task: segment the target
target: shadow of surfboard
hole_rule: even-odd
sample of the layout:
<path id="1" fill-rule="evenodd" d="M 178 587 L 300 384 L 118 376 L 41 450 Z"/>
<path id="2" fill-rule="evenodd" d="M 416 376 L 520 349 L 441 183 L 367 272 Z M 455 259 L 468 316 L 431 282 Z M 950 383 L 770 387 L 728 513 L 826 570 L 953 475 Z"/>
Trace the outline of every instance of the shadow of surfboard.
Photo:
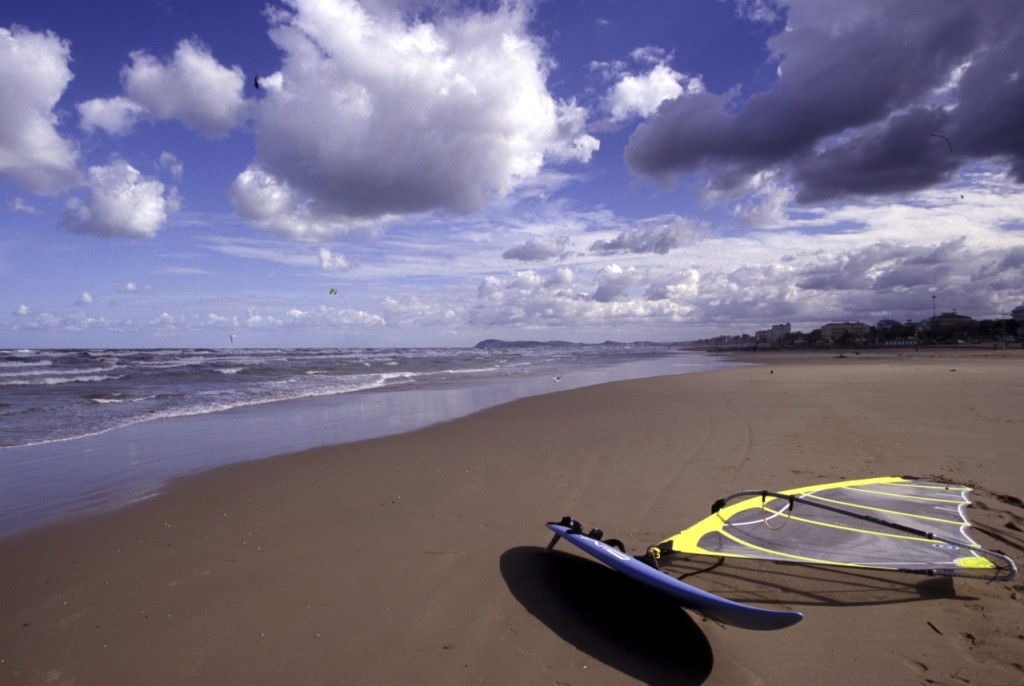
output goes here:
<path id="1" fill-rule="evenodd" d="M 534 616 L 565 641 L 598 660 L 642 682 L 653 684 L 701 684 L 710 675 L 713 665 L 712 650 L 706 637 L 687 612 L 660 593 L 596 562 L 577 555 L 556 550 L 547 555 L 541 547 L 525 546 L 509 549 L 500 557 L 500 571 L 514 597 Z"/>

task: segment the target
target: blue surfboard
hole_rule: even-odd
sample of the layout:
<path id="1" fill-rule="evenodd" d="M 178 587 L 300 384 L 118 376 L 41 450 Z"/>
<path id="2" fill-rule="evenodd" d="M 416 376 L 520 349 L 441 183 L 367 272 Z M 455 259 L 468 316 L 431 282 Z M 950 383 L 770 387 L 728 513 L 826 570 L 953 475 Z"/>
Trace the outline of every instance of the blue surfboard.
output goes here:
<path id="1" fill-rule="evenodd" d="M 768 609 L 742 604 L 705 591 L 674 578 L 609 544 L 562 524 L 549 523 L 545 525 L 556 534 L 551 546 L 560 539 L 564 539 L 606 565 L 638 581 L 665 593 L 678 602 L 682 607 L 700 612 L 722 623 L 741 628 L 755 630 L 772 630 L 786 628 L 800 621 L 803 617 L 801 612 Z"/>

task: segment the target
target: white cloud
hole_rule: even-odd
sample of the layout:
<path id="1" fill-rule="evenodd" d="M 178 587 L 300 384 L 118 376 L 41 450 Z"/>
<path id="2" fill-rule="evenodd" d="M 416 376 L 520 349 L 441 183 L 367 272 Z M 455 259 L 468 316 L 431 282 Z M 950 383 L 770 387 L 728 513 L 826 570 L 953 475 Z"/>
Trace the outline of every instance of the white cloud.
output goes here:
<path id="1" fill-rule="evenodd" d="M 700 272 L 695 267 L 679 272 L 675 272 L 654 278 L 644 293 L 644 298 L 648 300 L 674 300 L 679 301 L 692 299 L 699 295 L 701 278 Z"/>
<path id="2" fill-rule="evenodd" d="M 665 62 L 660 62 L 649 71 L 641 75 L 625 74 L 611 88 L 606 96 L 604 106 L 609 112 L 613 121 L 623 121 L 634 116 L 648 117 L 656 111 L 663 101 L 675 99 L 684 94 L 703 92 L 703 83 L 699 77 L 689 77 L 673 69 Z"/>
<path id="3" fill-rule="evenodd" d="M 22 304 L 17 307 L 13 313 L 16 316 L 21 317 L 28 316 L 31 312 L 30 308 L 26 304 Z"/>
<path id="4" fill-rule="evenodd" d="M 541 261 L 557 257 L 565 252 L 568 244 L 568 239 L 564 237 L 546 236 L 529 238 L 525 243 L 505 251 L 501 257 L 523 261 Z"/>
<path id="5" fill-rule="evenodd" d="M 598 240 L 592 244 L 590 250 L 598 254 L 631 253 L 650 253 L 665 254 L 676 248 L 691 244 L 706 233 L 706 228 L 694 221 L 687 218 L 673 215 L 665 217 L 656 217 L 641 222 L 637 225 L 624 230 L 613 240 Z"/>
<path id="6" fill-rule="evenodd" d="M 107 236 L 114 235 L 145 238 L 154 237 L 170 214 L 178 209 L 178 199 L 174 188 L 167 190 L 162 183 L 154 179 L 148 179 L 122 159 L 105 166 L 90 167 L 87 184 L 90 194 L 87 202 L 75 197 L 70 198 L 61 224 L 70 230 Z"/>
<path id="7" fill-rule="evenodd" d="M 344 255 L 340 254 L 335 254 L 327 248 L 321 248 L 318 253 L 320 264 L 320 268 L 324 271 L 343 271 L 349 268 L 348 262 Z"/>
<path id="8" fill-rule="evenodd" d="M 40 211 L 34 206 L 19 197 L 16 197 L 8 204 L 12 211 L 22 213 L 33 215 L 39 214 Z"/>
<path id="9" fill-rule="evenodd" d="M 611 264 L 598 271 L 593 277 L 594 290 L 589 294 L 577 289 L 578 275 L 571 269 L 562 267 L 547 276 L 531 270 L 519 272 L 512 278 L 490 276 L 481 281 L 471 315 L 473 323 L 492 326 L 513 325 L 520 327 L 557 328 L 572 331 L 577 338 L 608 334 L 607 327 L 623 323 L 642 323 L 651 330 L 663 324 L 674 327 L 691 316 L 695 308 L 684 302 L 668 299 L 649 299 L 636 292 L 643 281 L 642 270 Z"/>
<path id="10" fill-rule="evenodd" d="M 79 104 L 80 126 L 88 132 L 100 128 L 112 135 L 127 134 L 139 119 L 175 120 L 211 139 L 222 138 L 243 121 L 247 112 L 244 90 L 246 79 L 240 66 L 226 67 L 217 62 L 207 47 L 195 40 L 183 40 L 178 45 L 170 62 L 162 62 L 144 51 L 135 51 L 130 54 L 131 64 L 123 68 L 121 74 L 125 95 L 107 99 L 93 99 Z"/>
<path id="11" fill-rule="evenodd" d="M 3 95 L 0 99 L 0 172 L 34 193 L 56 194 L 75 184 L 78 151 L 74 143 L 62 137 L 57 130 L 57 118 L 53 110 L 73 76 L 69 68 L 70 45 L 51 32 L 37 33 L 15 25 L 11 30 L 0 27 L 0 81 L 3 85 Z"/>
<path id="12" fill-rule="evenodd" d="M 263 231 L 298 240 L 311 240 L 328 239 L 358 229 L 373 229 L 382 225 L 389 217 L 355 220 L 340 215 L 315 211 L 312 203 L 295 192 L 287 181 L 283 181 L 258 166 L 250 166 L 237 176 L 227 192 L 238 213 Z"/>
<path id="13" fill-rule="evenodd" d="M 87 305 L 93 302 L 93 297 L 90 292 L 82 292 L 76 301 L 76 305 Z"/>
<path id="14" fill-rule="evenodd" d="M 754 22 L 770 23 L 778 20 L 782 11 L 773 0 L 736 0 L 736 15 Z"/>
<path id="15" fill-rule="evenodd" d="M 315 238 L 342 234 L 353 226 L 436 209 L 472 211 L 536 178 L 548 162 L 587 161 L 598 143 L 583 131 L 587 113 L 573 103 L 554 100 L 545 85 L 549 65 L 540 44 L 527 33 L 528 11 L 509 5 L 490 13 L 472 12 L 459 17 L 440 14 L 434 23 L 410 21 L 382 10 L 374 12 L 351 0 L 288 0 L 292 10 L 275 13 L 271 37 L 284 54 L 279 87 L 269 88 L 253 109 L 258 158 L 234 183 L 231 196 L 241 214 L 263 229 L 298 238 Z"/>
<path id="16" fill-rule="evenodd" d="M 129 133 L 137 121 L 145 112 L 145 108 L 130 99 L 120 96 L 108 99 L 96 98 L 77 104 L 80 119 L 79 126 L 89 134 L 96 129 L 101 129 L 112 135 L 123 135 Z"/>
<path id="17" fill-rule="evenodd" d="M 297 245 L 293 242 L 271 239 L 245 238 L 230 238 L 219 236 L 208 236 L 203 239 L 204 246 L 213 251 L 241 259 L 263 261 L 310 270 L 323 267 L 319 253 L 312 253 L 305 245 Z"/>
<path id="18" fill-rule="evenodd" d="M 387 321 L 402 325 L 433 326 L 447 326 L 463 316 L 463 304 L 454 305 L 443 300 L 425 300 L 414 295 L 401 298 L 389 296 L 384 299 L 382 306 L 388 317 Z"/>
<path id="19" fill-rule="evenodd" d="M 639 283 L 640 275 L 636 269 L 632 267 L 625 269 L 618 265 L 613 263 L 601 270 L 597 275 L 598 287 L 593 295 L 593 299 L 599 302 L 608 302 L 626 298 L 631 288 Z"/>
<path id="20" fill-rule="evenodd" d="M 666 252 L 629 250 L 656 244 L 657 227 L 670 225 L 669 216 L 629 222 L 612 217 L 581 222 L 578 238 L 598 230 L 605 235 L 599 246 L 617 246 L 616 251 L 566 255 L 557 269 L 535 269 L 508 275 L 496 271 L 481 277 L 470 315 L 475 324 L 519 330 L 544 329 L 546 336 L 591 339 L 642 337 L 665 340 L 754 331 L 773 323 L 791 322 L 795 329 L 810 331 L 835 318 L 875 323 L 882 318 L 921 320 L 931 315 L 931 296 L 936 294 L 940 309 L 979 318 L 996 318 L 1020 303 L 1020 284 L 1024 278 L 1024 252 L 1020 239 L 1019 191 L 1008 175 L 979 172 L 961 179 L 956 187 L 931 189 L 896 202 L 886 199 L 813 211 L 781 205 L 771 216 L 770 230 L 736 232 L 703 230 Z M 767 177 L 759 188 L 771 196 L 782 191 Z M 576 224 L 568 215 L 562 222 L 550 221 L 551 232 Z M 680 217 L 680 225 L 702 226 Z M 614 253 L 614 263 L 602 258 Z"/>
<path id="21" fill-rule="evenodd" d="M 169 152 L 165 151 L 160 153 L 159 162 L 160 167 L 169 171 L 174 179 L 179 180 L 183 177 L 184 166 L 176 156 Z"/>
<path id="22" fill-rule="evenodd" d="M 652 45 L 634 49 L 630 56 L 633 61 L 643 67 L 642 73 L 632 73 L 626 63 L 621 61 L 591 63 L 590 67 L 605 80 L 612 83 L 602 101 L 602 108 L 608 112 L 613 122 L 622 122 L 635 117 L 650 117 L 663 102 L 688 94 L 704 93 L 704 85 L 701 77 L 682 74 L 669 66 L 672 56 L 662 49 Z"/>

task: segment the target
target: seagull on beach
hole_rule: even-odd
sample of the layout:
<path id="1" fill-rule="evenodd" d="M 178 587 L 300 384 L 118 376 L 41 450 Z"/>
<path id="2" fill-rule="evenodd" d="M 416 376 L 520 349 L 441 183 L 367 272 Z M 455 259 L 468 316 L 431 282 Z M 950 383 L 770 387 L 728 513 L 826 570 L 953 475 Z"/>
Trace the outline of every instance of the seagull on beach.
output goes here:
<path id="1" fill-rule="evenodd" d="M 561 376 L 553 376 L 552 378 L 555 383 L 560 382 L 561 378 Z"/>

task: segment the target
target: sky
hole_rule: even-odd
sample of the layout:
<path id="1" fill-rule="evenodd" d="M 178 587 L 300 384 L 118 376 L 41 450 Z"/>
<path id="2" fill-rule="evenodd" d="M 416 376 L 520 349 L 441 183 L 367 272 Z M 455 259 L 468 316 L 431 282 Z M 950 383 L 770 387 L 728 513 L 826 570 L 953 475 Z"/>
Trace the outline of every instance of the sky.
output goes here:
<path id="1" fill-rule="evenodd" d="M 545 0 L 453 2 L 442 0 L 93 0 L 6 0 L 0 8 L 0 348 L 217 347 L 364 347 L 471 346 L 481 339 L 680 341 L 744 333 L 783 323 L 805 332 L 834 321 L 923 320 L 936 310 L 997 319 L 1024 302 L 1024 4 L 1018 0 Z"/>

